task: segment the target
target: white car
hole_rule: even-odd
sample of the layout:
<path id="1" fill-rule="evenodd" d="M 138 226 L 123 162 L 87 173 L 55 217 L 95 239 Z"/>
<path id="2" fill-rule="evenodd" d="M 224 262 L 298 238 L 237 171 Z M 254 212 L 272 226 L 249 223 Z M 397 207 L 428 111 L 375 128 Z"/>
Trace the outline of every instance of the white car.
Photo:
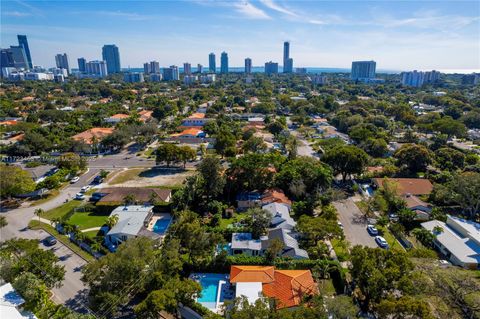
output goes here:
<path id="1" fill-rule="evenodd" d="M 388 244 L 386 240 L 381 236 L 376 236 L 375 239 L 376 243 L 382 248 L 388 248 Z"/>
<path id="2" fill-rule="evenodd" d="M 83 186 L 80 191 L 82 193 L 84 193 L 88 191 L 91 187 L 92 186 L 87 185 L 85 186 Z"/>
<path id="3" fill-rule="evenodd" d="M 77 176 L 73 177 L 70 181 L 70 183 L 74 184 L 74 183 L 78 182 L 80 178 Z"/>
<path id="4" fill-rule="evenodd" d="M 343 224 L 339 221 L 338 220 L 337 224 L 342 230 L 344 228 Z"/>
<path id="5" fill-rule="evenodd" d="M 76 201 L 77 200 L 81 200 L 85 199 L 85 195 L 81 193 L 77 193 L 75 196 Z"/>

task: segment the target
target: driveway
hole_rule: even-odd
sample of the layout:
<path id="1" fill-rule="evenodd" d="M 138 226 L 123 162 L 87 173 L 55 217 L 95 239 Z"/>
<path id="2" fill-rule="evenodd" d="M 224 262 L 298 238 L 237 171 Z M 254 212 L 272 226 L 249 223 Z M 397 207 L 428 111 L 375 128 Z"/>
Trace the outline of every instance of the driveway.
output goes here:
<path id="1" fill-rule="evenodd" d="M 369 235 L 366 229 L 367 221 L 363 217 L 363 215 L 359 208 L 356 205 L 351 198 L 345 200 L 333 202 L 333 204 L 337 210 L 338 214 L 339 221 L 343 224 L 343 228 L 346 239 L 350 242 L 352 247 L 356 245 L 368 246 L 374 248 L 378 247 L 373 237 Z"/>

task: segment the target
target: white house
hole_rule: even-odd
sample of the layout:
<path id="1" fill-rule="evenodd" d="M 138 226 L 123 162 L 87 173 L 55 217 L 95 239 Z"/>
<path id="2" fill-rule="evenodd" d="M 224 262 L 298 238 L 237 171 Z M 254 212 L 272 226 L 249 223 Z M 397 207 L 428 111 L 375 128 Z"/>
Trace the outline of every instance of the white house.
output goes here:
<path id="1" fill-rule="evenodd" d="M 446 223 L 436 220 L 434 220 L 422 223 L 422 227 L 428 230 L 436 235 L 436 239 L 434 240 L 434 244 L 441 253 L 454 264 L 469 269 L 480 269 L 480 224 L 470 221 L 448 215 Z M 442 231 L 436 231 L 436 226 L 441 227 Z"/>
<path id="2" fill-rule="evenodd" d="M 146 236 L 156 238 L 161 237 L 157 234 L 148 230 L 147 228 L 153 215 L 153 206 L 148 206 L 132 205 L 130 206 L 120 206 L 113 210 L 110 216 L 118 215 L 118 222 L 110 230 L 106 235 L 106 240 L 114 244 L 119 244 L 131 238 L 134 238 L 140 236 Z"/>
<path id="3" fill-rule="evenodd" d="M 26 302 L 15 290 L 10 283 L 6 283 L 0 287 L 0 318 L 11 319 L 23 319 L 27 318 L 32 319 L 38 318 L 33 314 L 29 312 L 22 310 L 22 305 Z"/>

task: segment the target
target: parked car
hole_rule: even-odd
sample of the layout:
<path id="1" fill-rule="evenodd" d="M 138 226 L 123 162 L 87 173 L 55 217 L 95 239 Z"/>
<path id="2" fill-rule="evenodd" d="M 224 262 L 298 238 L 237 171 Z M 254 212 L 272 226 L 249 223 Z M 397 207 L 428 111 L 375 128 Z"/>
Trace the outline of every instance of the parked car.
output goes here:
<path id="1" fill-rule="evenodd" d="M 44 244 L 47 246 L 52 246 L 56 244 L 57 242 L 56 238 L 53 236 L 49 236 L 44 239 Z"/>
<path id="2" fill-rule="evenodd" d="M 75 199 L 78 200 L 83 200 L 85 199 L 85 195 L 82 193 L 78 193 L 75 195 Z"/>
<path id="3" fill-rule="evenodd" d="M 70 180 L 71 185 L 72 184 L 73 184 L 79 181 L 80 178 L 78 176 L 76 176 L 74 177 Z"/>
<path id="4" fill-rule="evenodd" d="M 97 176 L 93 179 L 92 184 L 99 184 L 103 182 L 103 178 L 99 175 Z"/>
<path id="5" fill-rule="evenodd" d="M 92 202 L 95 202 L 99 200 L 104 196 L 106 195 L 106 193 L 94 192 L 91 196 L 89 200 Z"/>
<path id="6" fill-rule="evenodd" d="M 368 233 L 373 236 L 377 236 L 379 233 L 377 229 L 376 229 L 374 225 L 368 225 L 367 228 Z"/>
<path id="7" fill-rule="evenodd" d="M 83 186 L 80 191 L 82 193 L 84 193 L 88 191 L 91 187 L 92 186 L 87 185 L 85 186 Z"/>
<path id="8" fill-rule="evenodd" d="M 386 240 L 381 236 L 376 236 L 375 239 L 376 243 L 382 248 L 388 248 L 388 244 Z"/>
<path id="9" fill-rule="evenodd" d="M 339 221 L 337 223 L 340 228 L 343 229 L 344 228 L 343 224 Z"/>

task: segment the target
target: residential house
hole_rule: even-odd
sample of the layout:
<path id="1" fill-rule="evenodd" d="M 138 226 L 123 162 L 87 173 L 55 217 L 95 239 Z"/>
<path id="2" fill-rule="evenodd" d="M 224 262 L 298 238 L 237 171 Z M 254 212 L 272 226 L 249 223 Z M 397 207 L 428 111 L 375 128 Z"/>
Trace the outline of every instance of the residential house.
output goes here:
<path id="1" fill-rule="evenodd" d="M 195 128 L 200 128 L 204 126 L 207 122 L 211 120 L 210 118 L 206 118 L 205 115 L 207 114 L 203 113 L 193 113 L 192 115 L 184 119 L 179 127 L 180 129 Z"/>
<path id="2" fill-rule="evenodd" d="M 433 191 L 433 186 L 428 179 L 416 178 L 375 178 L 372 180 L 374 186 L 380 189 L 383 188 L 384 181 L 390 181 L 397 185 L 397 195 L 402 196 L 412 195 L 419 196 L 424 195 L 428 195 Z"/>
<path id="3" fill-rule="evenodd" d="M 7 319 L 27 319 L 25 318 L 33 319 L 38 318 L 33 314 L 29 312 L 22 310 L 22 305 L 26 302 L 19 293 L 17 293 L 10 283 L 4 283 L 0 288 L 0 317 Z"/>
<path id="4" fill-rule="evenodd" d="M 300 305 L 305 296 L 319 294 L 317 285 L 314 281 L 310 270 L 278 270 L 271 266 L 232 266 L 230 273 L 230 282 L 235 288 L 235 297 L 245 296 L 251 304 L 257 300 L 263 298 L 272 298 L 276 300 L 276 306 L 278 309 L 295 307 Z"/>
<path id="5" fill-rule="evenodd" d="M 408 194 L 403 197 L 407 208 L 413 211 L 417 214 L 416 219 L 419 220 L 428 220 L 430 216 L 431 211 L 432 211 L 431 205 L 423 201 L 419 198 L 418 197 L 413 195 Z"/>
<path id="6" fill-rule="evenodd" d="M 262 206 L 262 208 L 270 213 L 272 217 L 270 224 L 270 228 L 280 228 L 285 229 L 290 231 L 294 229 L 296 225 L 295 221 L 290 215 L 290 209 L 287 205 L 275 202 L 273 202 Z"/>
<path id="7" fill-rule="evenodd" d="M 144 123 L 149 121 L 152 117 L 153 111 L 145 110 L 143 110 L 138 113 L 140 118 L 140 121 L 144 122 Z"/>
<path id="8" fill-rule="evenodd" d="M 118 245 L 126 241 L 131 238 L 135 238 L 141 236 L 149 237 L 153 239 L 161 239 L 160 235 L 147 229 L 153 216 L 153 206 L 129 205 L 131 206 L 120 206 L 113 210 L 110 215 L 111 216 L 118 215 L 118 221 L 108 232 L 105 237 L 105 240 L 110 243 Z"/>
<path id="9" fill-rule="evenodd" d="M 189 144 L 203 143 L 209 141 L 206 137 L 206 135 L 204 131 L 198 128 L 188 128 L 179 133 L 173 134 L 171 136 L 170 140 L 175 141 L 177 141 L 181 143 L 191 143 Z"/>
<path id="10" fill-rule="evenodd" d="M 129 118 L 130 116 L 126 114 L 116 114 L 109 117 L 105 118 L 104 119 L 105 122 L 111 124 L 116 124 L 121 122 Z"/>
<path id="11" fill-rule="evenodd" d="M 237 195 L 236 199 L 237 203 L 237 209 L 238 211 L 242 211 L 246 210 L 250 208 L 257 207 L 261 206 L 261 194 L 257 192 L 244 192 L 246 193 L 241 193 Z"/>
<path id="12" fill-rule="evenodd" d="M 245 210 L 249 208 L 258 207 L 272 203 L 276 203 L 283 204 L 291 208 L 292 203 L 280 188 L 274 188 L 272 189 L 267 189 L 262 195 L 258 192 L 250 192 L 242 193 L 238 194 L 236 199 L 237 203 L 237 210 L 241 211 Z"/>
<path id="13" fill-rule="evenodd" d="M 72 137 L 73 140 L 81 142 L 88 145 L 93 145 L 94 143 L 98 143 L 105 137 L 112 134 L 114 130 L 114 128 L 107 128 L 95 127 L 97 128 L 92 128 L 80 133 L 73 136 Z"/>
<path id="14" fill-rule="evenodd" d="M 480 269 L 480 224 L 475 222 L 448 215 L 446 223 L 437 220 L 433 220 L 422 223 L 422 227 L 435 234 L 434 246 L 453 264 L 468 269 Z"/>

